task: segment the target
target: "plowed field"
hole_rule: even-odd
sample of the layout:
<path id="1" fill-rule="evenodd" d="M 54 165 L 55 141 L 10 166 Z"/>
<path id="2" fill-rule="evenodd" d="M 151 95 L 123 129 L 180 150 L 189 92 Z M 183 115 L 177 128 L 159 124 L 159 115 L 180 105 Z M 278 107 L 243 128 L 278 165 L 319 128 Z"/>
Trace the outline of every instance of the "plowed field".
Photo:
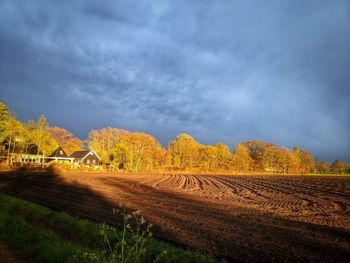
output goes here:
<path id="1" fill-rule="evenodd" d="M 250 262 L 262 262 L 280 261 L 293 262 L 300 261 L 345 262 L 350 259 L 350 177 L 290 176 L 244 176 L 156 174 L 130 174 L 80 173 L 50 174 L 9 172 L 0 174 L 0 190 L 25 198 L 58 210 L 64 210 L 77 215 L 99 221 L 114 223 L 115 219 L 111 208 L 123 204 L 134 210 L 141 210 L 142 215 L 154 225 L 153 231 L 156 236 L 182 246 L 204 251 L 218 258 L 224 258 L 229 261 Z"/>

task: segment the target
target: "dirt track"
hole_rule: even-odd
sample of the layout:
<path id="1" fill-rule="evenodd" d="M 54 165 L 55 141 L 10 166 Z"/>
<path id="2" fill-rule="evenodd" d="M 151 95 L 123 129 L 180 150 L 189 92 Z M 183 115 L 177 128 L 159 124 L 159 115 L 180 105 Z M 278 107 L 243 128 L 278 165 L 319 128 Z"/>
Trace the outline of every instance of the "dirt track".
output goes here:
<path id="1" fill-rule="evenodd" d="M 122 175 L 69 173 L 58 175 L 0 173 L 0 190 L 61 210 L 65 210 L 80 216 L 111 223 L 115 221 L 111 209 L 121 203 L 135 210 L 140 210 L 146 219 L 153 224 L 155 235 L 181 245 L 205 251 L 212 255 L 232 261 L 286 261 L 290 262 L 301 261 L 346 262 L 350 257 L 350 177 L 274 176 L 232 176 L 125 174 Z"/>

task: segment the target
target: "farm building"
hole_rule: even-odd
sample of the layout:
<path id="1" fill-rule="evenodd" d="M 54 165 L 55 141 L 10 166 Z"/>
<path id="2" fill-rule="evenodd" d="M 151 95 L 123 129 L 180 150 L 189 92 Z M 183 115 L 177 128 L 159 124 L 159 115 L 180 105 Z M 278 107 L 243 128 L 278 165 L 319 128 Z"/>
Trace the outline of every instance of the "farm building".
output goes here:
<path id="1" fill-rule="evenodd" d="M 89 166 L 96 165 L 100 165 L 100 158 L 96 153 L 95 151 L 91 150 L 82 150 L 78 151 L 75 151 L 68 157 L 73 159 L 73 163 L 74 163 L 78 165 L 84 164 L 82 165 L 91 165 Z"/>
<path id="2" fill-rule="evenodd" d="M 68 156 L 65 152 L 61 146 L 57 148 L 50 156 L 50 157 L 57 158 L 67 158 Z"/>
<path id="3" fill-rule="evenodd" d="M 100 158 L 95 151 L 89 149 L 87 150 L 81 150 L 73 152 L 69 157 L 61 146 L 60 146 L 53 152 L 48 156 L 45 156 L 38 152 L 38 147 L 33 144 L 29 145 L 29 146 L 24 153 L 20 148 L 16 149 L 9 149 L 8 145 L 5 141 L 4 143 L 0 144 L 0 163 L 7 164 L 11 166 L 47 166 L 53 163 L 68 163 L 73 164 L 77 166 L 81 165 L 92 166 L 100 166 Z"/>
<path id="4" fill-rule="evenodd" d="M 49 162 L 53 161 L 56 162 L 63 163 L 70 162 L 68 163 L 73 163 L 73 158 L 68 157 L 68 156 L 65 152 L 61 146 L 60 146 L 48 157 L 46 157 L 46 161 Z"/>

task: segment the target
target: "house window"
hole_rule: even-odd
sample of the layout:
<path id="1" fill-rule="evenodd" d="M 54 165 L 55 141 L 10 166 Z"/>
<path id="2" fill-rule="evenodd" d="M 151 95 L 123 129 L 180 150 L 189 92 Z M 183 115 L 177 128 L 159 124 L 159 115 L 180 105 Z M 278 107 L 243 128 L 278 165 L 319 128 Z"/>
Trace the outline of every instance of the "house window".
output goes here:
<path id="1" fill-rule="evenodd" d="M 59 152 L 62 156 L 63 152 L 61 149 Z"/>
<path id="2" fill-rule="evenodd" d="M 96 160 L 91 161 L 93 162 L 94 165 L 96 162 Z"/>
<path id="3" fill-rule="evenodd" d="M 86 163 L 89 164 L 90 162 L 89 158 L 88 160 L 87 158 Z"/>

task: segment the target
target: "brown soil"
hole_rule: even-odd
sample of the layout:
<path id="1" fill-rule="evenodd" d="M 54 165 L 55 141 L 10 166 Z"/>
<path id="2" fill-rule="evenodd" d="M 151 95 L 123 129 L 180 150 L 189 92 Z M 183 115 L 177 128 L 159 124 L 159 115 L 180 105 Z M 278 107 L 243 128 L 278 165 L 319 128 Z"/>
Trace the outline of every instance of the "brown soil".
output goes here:
<path id="1" fill-rule="evenodd" d="M 153 231 L 156 237 L 187 247 L 204 251 L 218 258 L 224 258 L 229 261 L 258 262 L 282 261 L 286 262 L 307 261 L 336 262 L 346 262 L 350 257 L 350 177 L 290 176 L 244 176 L 156 174 L 67 173 L 63 174 L 16 173 L 0 173 L 0 190 L 22 197 L 58 210 L 64 210 L 79 216 L 109 223 L 116 223 L 111 208 L 123 204 L 134 210 L 141 210 L 143 216 L 154 225 Z"/>
<path id="2" fill-rule="evenodd" d="M 18 258 L 18 257 L 14 252 L 14 251 L 10 249 L 6 243 L 4 241 L 0 240 L 0 262 L 3 263 L 24 263 L 26 262 L 22 260 Z"/>

